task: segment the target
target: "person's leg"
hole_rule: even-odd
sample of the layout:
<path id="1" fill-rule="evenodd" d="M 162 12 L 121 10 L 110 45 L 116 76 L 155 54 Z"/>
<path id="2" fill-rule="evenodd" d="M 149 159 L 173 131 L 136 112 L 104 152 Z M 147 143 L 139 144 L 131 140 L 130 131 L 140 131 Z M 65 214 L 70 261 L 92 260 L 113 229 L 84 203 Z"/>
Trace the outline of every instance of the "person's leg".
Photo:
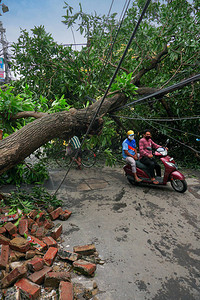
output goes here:
<path id="1" fill-rule="evenodd" d="M 81 157 L 78 157 L 77 160 L 78 168 L 81 169 Z"/>
<path id="2" fill-rule="evenodd" d="M 81 155 L 80 150 L 76 159 L 75 157 L 77 149 L 75 150 L 74 151 L 72 155 L 72 159 L 77 163 L 79 169 L 81 169 Z"/>
<path id="3" fill-rule="evenodd" d="M 132 171 L 133 174 L 136 181 L 139 182 L 141 181 L 140 177 L 139 179 L 136 173 L 136 164 L 135 160 L 131 157 L 127 156 L 126 159 L 127 163 L 131 165 Z"/>
<path id="4" fill-rule="evenodd" d="M 157 162 L 155 159 L 153 159 L 154 161 L 155 168 L 157 176 L 160 177 L 161 177 L 161 167 Z"/>
<path id="5" fill-rule="evenodd" d="M 140 161 L 148 167 L 151 179 L 155 184 L 158 184 L 159 182 L 155 180 L 155 175 L 154 171 L 155 165 L 154 160 L 148 157 L 142 157 Z"/>

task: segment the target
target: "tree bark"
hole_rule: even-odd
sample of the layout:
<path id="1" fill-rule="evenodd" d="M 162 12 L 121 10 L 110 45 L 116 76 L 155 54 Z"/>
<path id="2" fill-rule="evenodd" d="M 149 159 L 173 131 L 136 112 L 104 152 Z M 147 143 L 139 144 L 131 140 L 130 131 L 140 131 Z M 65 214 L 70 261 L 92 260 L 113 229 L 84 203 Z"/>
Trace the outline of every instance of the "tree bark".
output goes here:
<path id="1" fill-rule="evenodd" d="M 78 110 L 74 109 L 67 111 L 44 115 L 25 126 L 21 129 L 0 141 L 0 174 L 1 174 L 13 167 L 17 164 L 21 162 L 38 148 L 54 138 L 58 137 L 68 139 L 75 135 L 84 134 L 86 131 L 98 107 L 100 102 L 98 101 L 86 108 Z M 107 113 L 126 103 L 126 96 L 121 93 L 105 100 L 93 125 L 92 130 L 95 131 L 99 129 L 102 125 L 102 117 Z"/>

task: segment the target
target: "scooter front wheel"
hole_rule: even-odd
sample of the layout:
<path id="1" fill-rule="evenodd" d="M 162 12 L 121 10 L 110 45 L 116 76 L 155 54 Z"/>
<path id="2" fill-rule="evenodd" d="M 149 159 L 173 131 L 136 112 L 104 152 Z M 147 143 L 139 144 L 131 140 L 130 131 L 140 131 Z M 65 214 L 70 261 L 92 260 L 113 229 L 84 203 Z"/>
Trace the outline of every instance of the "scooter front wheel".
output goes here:
<path id="1" fill-rule="evenodd" d="M 180 193 L 184 193 L 187 189 L 187 184 L 185 180 L 175 179 L 174 178 L 171 182 L 171 186 L 172 186 L 174 190 Z"/>

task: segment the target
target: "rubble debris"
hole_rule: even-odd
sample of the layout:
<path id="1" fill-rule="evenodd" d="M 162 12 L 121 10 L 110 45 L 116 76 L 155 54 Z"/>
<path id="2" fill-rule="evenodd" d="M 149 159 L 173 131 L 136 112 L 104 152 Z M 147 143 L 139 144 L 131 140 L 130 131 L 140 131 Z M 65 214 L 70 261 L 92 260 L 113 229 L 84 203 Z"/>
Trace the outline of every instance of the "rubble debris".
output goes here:
<path id="1" fill-rule="evenodd" d="M 7 263 L 8 265 L 9 253 L 9 245 L 2 245 L 1 248 L 0 263 L 0 269 L 6 269 Z"/>
<path id="2" fill-rule="evenodd" d="M 59 290 L 60 298 L 58 299 L 62 300 L 69 299 L 67 300 L 72 300 L 74 299 L 73 292 L 73 287 L 72 283 L 64 281 L 61 281 L 61 282 L 59 286 Z"/>
<path id="3" fill-rule="evenodd" d="M 51 266 L 53 264 L 53 260 L 54 261 L 58 251 L 58 249 L 54 247 L 49 247 L 49 248 L 45 254 L 43 260 L 44 258 L 44 261 L 47 266 Z"/>
<path id="4" fill-rule="evenodd" d="M 30 249 L 30 245 L 28 241 L 24 238 L 20 237 L 17 237 L 15 238 L 11 240 L 10 239 L 9 247 L 13 250 L 15 250 L 19 252 L 24 252 L 24 253 Z"/>
<path id="5" fill-rule="evenodd" d="M 89 290 L 83 286 L 78 288 L 76 284 L 72 280 L 72 276 L 78 276 L 77 273 L 85 275 L 87 278 L 93 277 L 96 269 L 96 265 L 101 261 L 97 254 L 95 244 L 90 244 L 78 246 L 74 246 L 72 251 L 65 250 L 61 244 L 62 224 L 59 223 L 55 225 L 53 221 L 58 220 L 66 221 L 71 216 L 72 212 L 68 210 L 64 210 L 60 207 L 55 209 L 51 207 L 46 211 L 33 210 L 27 214 L 20 213 L 9 215 L 9 207 L 0 208 L 0 277 L 1 281 L 0 292 L 0 299 L 14 300 L 19 299 L 45 299 L 58 300 L 58 292 L 60 300 L 67 299 L 74 299 L 75 300 L 82 299 L 83 294 L 85 299 L 92 299 L 99 291 L 97 285 L 93 286 L 92 290 Z M 74 269 L 75 273 L 71 273 Z"/>
<path id="6" fill-rule="evenodd" d="M 45 278 L 45 282 L 44 283 L 45 287 L 49 287 L 58 288 L 61 281 L 66 281 L 71 282 L 71 276 L 69 272 L 48 272 L 50 273 L 46 274 Z"/>
<path id="7" fill-rule="evenodd" d="M 22 266 L 21 267 L 17 267 L 10 272 L 10 273 L 5 275 L 1 281 L 1 288 L 6 288 L 10 286 L 14 283 L 19 279 L 26 276 L 27 271 L 26 267 Z"/>
<path id="8" fill-rule="evenodd" d="M 15 285 L 20 291 L 20 297 L 23 299 L 29 299 L 31 300 L 38 299 L 41 293 L 41 287 L 38 285 L 32 282 L 25 278 L 23 278 L 16 282 Z"/>
<path id="9" fill-rule="evenodd" d="M 47 236 L 43 238 L 42 241 L 46 244 L 48 248 L 51 247 L 56 247 L 57 249 L 57 243 L 50 235 L 49 237 Z"/>
<path id="10" fill-rule="evenodd" d="M 80 260 L 73 262 L 74 271 L 75 270 L 87 276 L 91 276 L 95 274 L 94 273 L 96 269 L 96 264 L 91 263 L 83 260 Z"/>
<path id="11" fill-rule="evenodd" d="M 52 230 L 50 236 L 51 234 L 51 237 L 55 240 L 57 240 L 60 236 L 62 232 L 62 225 L 61 224 L 57 224 Z"/>
<path id="12" fill-rule="evenodd" d="M 38 256 L 34 257 L 31 261 L 29 261 L 27 265 L 29 270 L 32 271 L 38 271 L 42 269 L 44 265 L 44 262 L 43 258 L 37 257 Z"/>
<path id="13" fill-rule="evenodd" d="M 68 210 L 64 210 L 66 211 L 62 211 L 59 216 L 59 219 L 65 221 L 66 220 L 71 216 L 72 212 Z"/>
<path id="14" fill-rule="evenodd" d="M 96 250 L 96 248 L 94 244 L 87 244 L 89 245 L 79 246 L 74 246 L 73 250 L 74 252 L 79 254 L 82 255 L 89 255 L 93 254 Z"/>
<path id="15" fill-rule="evenodd" d="M 73 262 L 77 260 L 81 257 L 79 254 L 71 252 L 72 251 L 59 250 L 58 253 L 58 255 L 60 259 L 69 261 Z"/>
<path id="16" fill-rule="evenodd" d="M 48 272 L 52 271 L 52 267 L 44 266 L 43 269 L 40 270 L 33 273 L 29 276 L 28 275 L 28 279 L 37 284 L 42 284 L 44 282 L 45 276 Z"/>

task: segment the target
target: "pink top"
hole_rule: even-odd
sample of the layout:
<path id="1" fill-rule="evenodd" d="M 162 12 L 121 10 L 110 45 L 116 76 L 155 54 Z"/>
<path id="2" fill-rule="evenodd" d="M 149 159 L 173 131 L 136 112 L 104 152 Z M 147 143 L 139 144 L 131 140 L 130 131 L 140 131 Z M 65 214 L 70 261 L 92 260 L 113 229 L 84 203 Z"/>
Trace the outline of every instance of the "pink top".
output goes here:
<path id="1" fill-rule="evenodd" d="M 153 142 L 151 139 L 147 140 L 146 138 L 142 138 L 141 140 L 140 138 L 139 145 L 140 159 L 145 156 L 147 156 L 153 153 L 152 152 L 151 150 L 148 150 L 145 148 L 149 147 L 157 149 L 157 148 L 161 147 L 161 146 Z"/>

